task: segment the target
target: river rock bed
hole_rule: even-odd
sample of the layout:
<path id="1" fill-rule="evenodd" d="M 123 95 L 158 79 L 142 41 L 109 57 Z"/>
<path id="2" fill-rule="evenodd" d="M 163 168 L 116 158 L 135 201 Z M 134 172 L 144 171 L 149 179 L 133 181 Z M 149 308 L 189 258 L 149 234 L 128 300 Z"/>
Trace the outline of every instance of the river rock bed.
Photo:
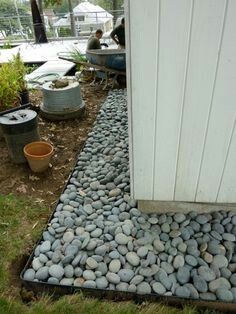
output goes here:
<path id="1" fill-rule="evenodd" d="M 24 279 L 72 286 L 134 292 L 141 294 L 155 293 L 159 295 L 172 296 L 205 300 L 219 300 L 229 302 L 236 302 L 236 247 L 235 243 L 236 229 L 236 213 L 223 211 L 204 214 L 193 212 L 186 214 L 179 213 L 157 214 L 142 214 L 137 208 L 136 201 L 130 198 L 130 181 L 128 147 L 128 124 L 126 102 L 126 91 L 122 90 L 111 91 L 100 111 L 93 129 L 88 138 L 85 147 L 78 157 L 78 161 L 66 189 L 60 197 L 60 201 L 46 231 L 43 232 L 43 238 L 35 250 L 31 268 L 27 269 L 23 275 Z"/>

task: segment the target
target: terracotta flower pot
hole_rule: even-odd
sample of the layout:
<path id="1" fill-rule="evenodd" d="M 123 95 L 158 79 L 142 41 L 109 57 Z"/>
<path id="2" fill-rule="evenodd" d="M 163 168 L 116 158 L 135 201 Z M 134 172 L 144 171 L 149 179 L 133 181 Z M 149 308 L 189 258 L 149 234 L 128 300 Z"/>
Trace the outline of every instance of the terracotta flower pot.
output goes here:
<path id="1" fill-rule="evenodd" d="M 27 144 L 24 148 L 24 154 L 28 162 L 30 167 L 33 172 L 42 172 L 46 170 L 48 168 L 54 149 L 52 145 L 46 142 L 40 141 L 36 141 L 38 142 L 34 142 Z"/>

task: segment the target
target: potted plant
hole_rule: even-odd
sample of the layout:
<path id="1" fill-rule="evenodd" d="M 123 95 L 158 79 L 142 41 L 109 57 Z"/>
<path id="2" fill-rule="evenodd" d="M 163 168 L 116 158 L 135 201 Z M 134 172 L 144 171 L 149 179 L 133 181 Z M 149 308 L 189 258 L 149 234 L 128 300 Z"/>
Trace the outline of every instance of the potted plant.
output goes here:
<path id="1" fill-rule="evenodd" d="M 17 109 L 22 103 L 21 94 L 27 92 L 27 86 L 24 77 L 26 73 L 26 68 L 23 62 L 20 57 L 19 52 L 12 60 L 5 64 L 1 65 L 0 70 L 0 114 L 2 115 L 8 112 L 7 111 Z M 2 138 L 1 125 L 0 127 L 0 139 Z M 30 100 L 26 100 L 27 104 Z"/>
<path id="2" fill-rule="evenodd" d="M 19 87 L 19 91 L 20 101 L 21 105 L 29 103 L 29 92 L 27 88 L 27 84 L 25 78 L 26 73 L 27 75 L 27 69 L 23 61 L 20 56 L 20 55 L 19 51 L 13 58 L 11 62 L 17 74 Z"/>

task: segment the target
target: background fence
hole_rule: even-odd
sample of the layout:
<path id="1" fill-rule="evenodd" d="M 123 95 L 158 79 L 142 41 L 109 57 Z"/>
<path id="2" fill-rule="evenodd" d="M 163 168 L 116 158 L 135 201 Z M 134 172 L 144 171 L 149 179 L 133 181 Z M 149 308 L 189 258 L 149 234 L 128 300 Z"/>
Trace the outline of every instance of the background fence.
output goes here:
<path id="1" fill-rule="evenodd" d="M 100 12 L 87 12 L 83 15 L 74 15 L 75 25 L 75 29 L 76 37 L 79 36 L 86 37 L 100 28 L 106 33 L 110 33 L 114 26 L 120 23 L 120 20 L 124 13 L 123 10 L 116 10 L 118 11 Z M 1 41 L 6 43 L 10 41 L 19 40 L 34 40 L 34 34 L 32 16 L 30 15 L 20 15 L 16 16 L 8 16 L 0 17 L 0 37 Z M 73 32 L 71 26 L 71 21 L 69 13 L 56 14 L 51 12 L 42 17 L 45 27 L 46 33 L 48 39 L 66 37 L 73 37 Z"/>

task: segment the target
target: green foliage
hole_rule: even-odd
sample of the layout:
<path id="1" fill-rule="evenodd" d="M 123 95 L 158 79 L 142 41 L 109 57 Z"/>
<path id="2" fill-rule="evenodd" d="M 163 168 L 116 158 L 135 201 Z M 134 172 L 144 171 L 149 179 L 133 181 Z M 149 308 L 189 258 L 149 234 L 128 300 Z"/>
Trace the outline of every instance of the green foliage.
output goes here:
<path id="1" fill-rule="evenodd" d="M 1 30 L 5 31 L 7 36 L 11 35 L 12 33 L 16 33 L 19 31 L 19 27 L 16 16 L 16 12 L 13 0 L 1 0 L 0 3 L 0 30 Z M 24 24 L 25 32 L 27 32 L 30 28 L 30 21 L 29 17 L 30 17 L 29 11 L 29 7 L 27 5 L 23 5 L 19 3 L 18 4 L 18 11 L 21 18 L 21 22 L 23 26 Z"/>
<path id="2" fill-rule="evenodd" d="M 18 52 L 17 55 L 13 57 L 13 59 L 6 64 L 3 64 L 0 69 L 0 111 L 1 111 L 17 106 L 19 102 L 19 92 L 26 90 L 26 83 L 24 79 L 26 72 L 26 68 Z"/>
<path id="3" fill-rule="evenodd" d="M 24 64 L 23 60 L 22 60 L 19 51 L 14 57 L 13 55 L 12 63 L 14 68 L 17 73 L 19 88 L 19 90 L 20 92 L 26 90 L 27 88 L 26 82 L 25 80 L 25 76 L 27 72 L 27 69 L 25 65 Z"/>
<path id="4" fill-rule="evenodd" d="M 65 14 L 69 10 L 68 5 L 68 0 L 44 0 L 45 6 L 54 9 L 55 13 L 61 13 Z M 71 0 L 71 3 L 73 8 L 78 5 L 78 1 L 76 0 Z"/>
<path id="5" fill-rule="evenodd" d="M 0 252 L 1 250 L 0 259 L 0 294 L 6 292 L 11 288 L 9 284 L 10 278 L 9 270 L 14 266 L 10 266 L 14 261 L 16 259 L 20 259 L 27 251 L 27 247 L 31 246 L 32 248 L 34 242 L 39 237 L 43 223 L 41 221 L 35 228 L 31 229 L 37 220 L 48 211 L 44 208 L 39 208 L 39 206 L 33 205 L 31 200 L 25 199 L 11 195 L 5 196 L 0 195 Z M 0 314 L 2 312 L 0 307 Z"/>
<path id="6" fill-rule="evenodd" d="M 11 46 L 11 42 L 9 39 L 8 41 L 4 43 L 2 49 L 11 49 L 12 47 Z"/>
<path id="7" fill-rule="evenodd" d="M 60 28 L 58 34 L 59 32 L 59 37 L 65 37 L 72 36 L 72 33 L 70 28 L 66 27 L 62 27 Z"/>

